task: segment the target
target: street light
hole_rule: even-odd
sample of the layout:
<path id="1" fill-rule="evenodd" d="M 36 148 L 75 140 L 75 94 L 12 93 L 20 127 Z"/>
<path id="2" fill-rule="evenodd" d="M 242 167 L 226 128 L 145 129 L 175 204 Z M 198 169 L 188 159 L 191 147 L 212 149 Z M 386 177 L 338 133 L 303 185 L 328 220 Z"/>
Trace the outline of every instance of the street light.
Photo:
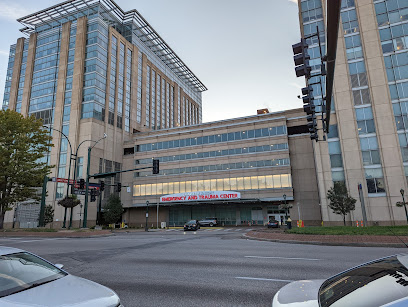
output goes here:
<path id="1" fill-rule="evenodd" d="M 407 225 L 408 223 L 408 214 L 405 201 L 404 196 L 404 189 L 401 189 L 400 192 L 402 196 L 403 201 L 403 205 L 404 207 L 407 220 Z"/>
<path id="2" fill-rule="evenodd" d="M 61 131 L 55 128 L 49 128 L 52 129 L 58 132 L 66 138 L 68 142 L 70 149 L 70 153 L 68 177 L 67 189 L 66 193 L 66 197 L 68 197 L 69 193 L 70 177 L 71 166 L 72 156 L 72 147 L 68 137 Z M 66 228 L 66 221 L 67 211 L 67 207 L 65 207 L 64 217 L 63 224 L 62 228 Z M 44 222 L 41 220 L 44 220 L 40 218 L 40 226 L 46 226 L 41 224 Z M 45 126 L 42 127 L 47 128 L 48 128 L 50 127 Z M 40 211 L 44 211 L 42 207 Z M 72 212 L 72 209 L 71 210 Z"/>
<path id="3" fill-rule="evenodd" d="M 286 222 L 288 218 L 288 209 L 286 205 L 286 201 L 287 195 L 285 194 L 283 194 L 284 203 L 285 211 L 285 218 Z"/>
<path id="4" fill-rule="evenodd" d="M 91 150 L 102 140 L 107 138 L 107 134 L 105 132 L 102 138 L 101 138 L 97 141 L 92 141 L 96 143 L 91 147 L 88 148 L 88 153 L 87 168 L 86 183 L 85 200 L 84 209 L 84 213 L 83 228 L 86 228 L 87 226 L 87 216 L 88 202 L 89 182 L 90 170 L 90 166 Z"/>

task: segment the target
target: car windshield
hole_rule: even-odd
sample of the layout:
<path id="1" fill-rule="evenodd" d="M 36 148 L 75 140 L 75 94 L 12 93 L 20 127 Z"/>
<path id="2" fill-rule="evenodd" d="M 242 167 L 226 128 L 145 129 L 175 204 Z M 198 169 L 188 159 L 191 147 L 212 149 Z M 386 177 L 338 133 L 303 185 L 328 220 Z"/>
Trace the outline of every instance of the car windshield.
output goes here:
<path id="1" fill-rule="evenodd" d="M 408 256 L 393 256 L 367 264 L 345 272 L 326 280 L 322 285 L 319 291 L 319 298 L 320 306 L 363 306 L 368 307 L 373 306 L 380 306 L 408 296 L 408 271 L 406 265 L 408 261 Z"/>
<path id="2" fill-rule="evenodd" d="M 196 221 L 192 220 L 194 221 L 190 221 L 186 224 L 192 225 L 190 224 L 196 224 Z"/>
<path id="3" fill-rule="evenodd" d="M 0 256 L 0 297 L 2 297 L 22 291 L 66 276 L 67 274 L 43 260 L 31 254 L 22 252 L 23 253 L 17 253 Z"/>

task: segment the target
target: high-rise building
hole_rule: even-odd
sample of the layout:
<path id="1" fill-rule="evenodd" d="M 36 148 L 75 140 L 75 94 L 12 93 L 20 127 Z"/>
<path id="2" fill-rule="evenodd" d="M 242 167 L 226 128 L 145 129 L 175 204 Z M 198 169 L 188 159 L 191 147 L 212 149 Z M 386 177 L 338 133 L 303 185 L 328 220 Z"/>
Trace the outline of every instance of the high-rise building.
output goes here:
<path id="1" fill-rule="evenodd" d="M 87 164 L 87 148 L 94 145 L 90 162 L 90 173 L 119 170 L 122 166 L 123 142 L 132 139 L 133 133 L 202 123 L 202 92 L 207 89 L 201 82 L 142 16 L 135 10 L 125 12 L 112 0 L 70 0 L 18 19 L 24 27 L 20 30 L 28 37 L 19 38 L 16 44 L 11 46 L 3 104 L 2 108 L 20 111 L 24 116 L 31 115 L 41 118 L 52 134 L 54 146 L 47 158 L 49 163 L 56 166 L 50 177 L 67 178 L 70 171 L 71 157 L 76 159 L 75 178 L 85 178 Z M 48 183 L 47 203 L 55 206 L 57 201 L 67 194 L 66 183 Z M 61 223 L 65 212 L 60 206 L 56 206 L 55 218 Z M 74 220 L 79 220 L 79 207 L 74 210 Z M 95 211 L 97 206 L 91 205 L 89 211 Z M 106 195 L 113 189 L 108 184 Z M 106 133 L 107 137 L 95 145 Z M 113 181 L 106 184 L 119 180 L 118 175 Z M 71 178 L 74 172 L 72 167 Z"/>
<path id="2" fill-rule="evenodd" d="M 407 119 L 408 83 L 408 0 L 342 0 L 341 11 L 341 20 L 338 39 L 337 56 L 335 71 L 330 131 L 327 142 L 320 142 L 314 145 L 323 221 L 330 224 L 342 224 L 342 218 L 330 210 L 326 196 L 328 190 L 336 180 L 345 182 L 350 194 L 357 199 L 356 208 L 347 219 L 350 221 L 363 220 L 363 206 L 370 224 L 397 224 L 406 223 L 404 208 L 397 207 L 396 203 L 402 200 L 401 192 L 407 191 L 408 159 L 408 123 Z M 306 36 L 319 30 L 325 51 L 325 26 L 326 22 L 325 9 L 327 1 L 322 0 L 300 0 L 299 5 L 299 15 L 302 34 Z M 320 68 L 320 54 L 316 38 L 308 38 L 312 72 L 318 72 Z M 318 104 L 322 96 L 319 85 L 314 85 L 314 94 Z M 321 77 L 314 77 L 312 83 Z"/>

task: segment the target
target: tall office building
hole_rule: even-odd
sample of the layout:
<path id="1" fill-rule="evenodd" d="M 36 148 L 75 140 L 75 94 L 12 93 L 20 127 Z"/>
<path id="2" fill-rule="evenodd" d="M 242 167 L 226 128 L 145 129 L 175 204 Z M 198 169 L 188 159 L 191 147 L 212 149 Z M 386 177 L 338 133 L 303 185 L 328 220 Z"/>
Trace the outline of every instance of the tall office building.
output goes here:
<path id="1" fill-rule="evenodd" d="M 408 0 L 342 0 L 341 19 L 338 42 L 333 94 L 333 103 L 328 141 L 314 145 L 323 221 L 332 224 L 341 224 L 341 216 L 333 214 L 328 205 L 326 194 L 335 181 L 344 181 L 351 195 L 357 199 L 356 210 L 351 213 L 348 219 L 352 221 L 363 219 L 362 202 L 370 224 L 406 224 L 404 209 L 396 206 L 397 201 L 402 201 L 400 190 L 407 192 L 408 160 L 408 111 L 407 107 L 408 95 Z M 316 0 L 303 0 L 298 3 L 301 31 L 304 36 L 320 31 L 325 50 L 324 33 L 326 21 L 325 11 L 326 1 Z M 316 38 L 308 38 L 310 58 L 313 72 L 319 72 L 320 55 Z M 318 85 L 314 85 L 314 93 L 317 103 L 321 100 L 322 94 Z M 317 81 L 321 77 L 314 77 L 312 82 Z M 362 189 L 359 196 L 359 184 Z"/>
<path id="2" fill-rule="evenodd" d="M 47 158 L 50 164 L 56 166 L 50 177 L 68 178 L 71 154 L 77 154 L 76 178 L 84 178 L 87 166 L 87 148 L 94 145 L 90 162 L 90 173 L 116 171 L 122 168 L 123 142 L 131 140 L 134 133 L 202 123 L 202 108 L 201 93 L 207 89 L 160 36 L 136 10 L 125 12 L 112 0 L 69 0 L 17 20 L 24 26 L 21 30 L 27 37 L 19 38 L 16 44 L 11 46 L 3 104 L 3 109 L 11 109 L 20 112 L 25 116 L 32 115 L 42 119 L 52 132 L 54 146 Z M 60 223 L 65 211 L 55 203 L 66 195 L 66 183 L 48 183 L 47 203 L 55 207 L 55 218 Z M 109 185 L 121 179 L 117 177 L 105 180 L 107 186 L 105 197 L 113 190 Z M 96 205 L 91 203 L 89 215 L 91 224 L 95 222 Z M 79 220 L 79 205 L 73 212 L 75 220 Z M 18 209 L 15 218 L 25 224 L 30 218 L 19 220 Z M 95 144 L 105 132 L 108 137 Z M 37 219 L 35 212 L 32 216 L 33 222 Z M 62 137 L 63 132 L 69 139 Z M 74 171 L 72 167 L 71 179 Z"/>

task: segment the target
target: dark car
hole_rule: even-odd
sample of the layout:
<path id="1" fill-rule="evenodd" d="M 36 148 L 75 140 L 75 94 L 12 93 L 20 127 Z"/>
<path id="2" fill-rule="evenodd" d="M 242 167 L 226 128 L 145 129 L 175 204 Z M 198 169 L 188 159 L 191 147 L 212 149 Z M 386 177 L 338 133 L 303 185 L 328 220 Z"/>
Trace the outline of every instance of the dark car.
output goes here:
<path id="1" fill-rule="evenodd" d="M 208 226 L 212 227 L 217 225 L 218 224 L 217 222 L 217 218 L 213 217 L 209 217 L 211 218 L 206 218 L 199 221 L 199 224 L 202 226 Z"/>
<path id="2" fill-rule="evenodd" d="M 198 221 L 199 220 L 192 220 L 188 221 L 184 226 L 184 230 L 186 231 L 187 230 L 192 230 L 196 231 L 196 230 L 200 229 L 200 225 Z"/>
<path id="3" fill-rule="evenodd" d="M 267 228 L 279 228 L 280 226 L 279 227 L 279 222 L 276 220 L 270 220 L 267 225 Z"/>

